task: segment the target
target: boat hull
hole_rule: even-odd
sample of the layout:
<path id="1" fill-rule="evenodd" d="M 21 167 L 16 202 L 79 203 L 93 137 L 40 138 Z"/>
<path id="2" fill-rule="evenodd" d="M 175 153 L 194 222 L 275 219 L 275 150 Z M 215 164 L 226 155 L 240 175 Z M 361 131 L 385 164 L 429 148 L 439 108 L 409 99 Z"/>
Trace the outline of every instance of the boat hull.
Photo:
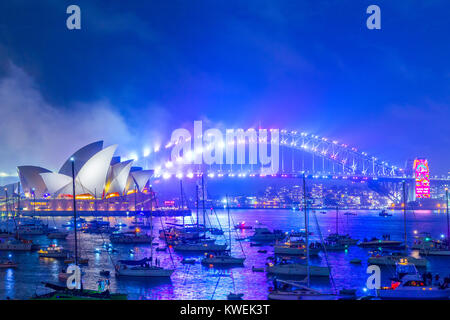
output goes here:
<path id="1" fill-rule="evenodd" d="M 377 295 L 380 299 L 385 300 L 448 300 L 450 296 L 450 289 L 441 290 L 433 287 L 426 287 L 428 288 L 412 289 L 397 290 L 387 289 L 377 289 Z"/>
<path id="2" fill-rule="evenodd" d="M 283 265 L 268 266 L 266 270 L 269 274 L 281 275 L 298 276 L 307 276 L 308 273 L 307 266 L 302 264 L 287 264 Z M 329 277 L 330 275 L 329 269 L 327 267 L 313 266 L 309 266 L 309 275 L 312 277 Z"/>

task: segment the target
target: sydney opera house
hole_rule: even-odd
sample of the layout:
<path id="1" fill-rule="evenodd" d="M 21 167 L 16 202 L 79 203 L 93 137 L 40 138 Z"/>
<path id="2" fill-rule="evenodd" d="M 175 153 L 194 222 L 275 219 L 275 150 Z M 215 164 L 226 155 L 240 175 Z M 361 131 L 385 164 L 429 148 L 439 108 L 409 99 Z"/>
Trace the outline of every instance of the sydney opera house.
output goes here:
<path id="1" fill-rule="evenodd" d="M 103 141 L 98 141 L 83 147 L 70 156 L 62 165 L 57 173 L 41 167 L 29 165 L 17 167 L 20 181 L 20 190 L 18 189 L 19 183 L 12 184 L 1 187 L 1 196 L 4 200 L 0 206 L 0 210 L 7 213 L 17 207 L 18 197 L 20 193 L 20 209 L 24 211 L 67 211 L 72 210 L 73 197 L 72 160 L 74 164 L 75 189 L 78 211 L 110 211 L 149 210 L 149 182 L 153 175 L 153 170 L 144 170 L 140 167 L 133 166 L 133 160 L 121 161 L 119 156 L 114 156 L 117 144 L 103 148 Z"/>

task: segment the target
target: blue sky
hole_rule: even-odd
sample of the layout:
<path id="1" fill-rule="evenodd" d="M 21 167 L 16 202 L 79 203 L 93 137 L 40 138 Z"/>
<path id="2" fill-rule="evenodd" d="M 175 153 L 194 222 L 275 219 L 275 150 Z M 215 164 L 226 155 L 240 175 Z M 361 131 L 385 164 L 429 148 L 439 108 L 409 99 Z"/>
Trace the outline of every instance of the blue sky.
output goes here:
<path id="1" fill-rule="evenodd" d="M 14 172 L 17 164 L 36 164 L 53 169 L 59 167 L 68 155 L 78 147 L 103 138 L 107 144 L 118 143 L 123 154 L 138 150 L 154 141 L 167 139 L 173 129 L 183 126 L 192 126 L 193 121 L 202 119 L 215 126 L 240 127 L 262 126 L 301 130 L 340 140 L 402 167 L 407 159 L 429 157 L 431 175 L 450 172 L 450 60 L 449 21 L 450 3 L 446 1 L 353 1 L 349 0 L 309 1 L 78 1 L 38 1 L 1 1 L 0 7 L 0 105 L 3 115 L 0 120 L 0 172 Z M 75 3 L 81 7 L 81 30 L 66 30 L 66 7 Z M 371 3 L 381 7 L 382 30 L 366 29 L 366 9 Z"/>

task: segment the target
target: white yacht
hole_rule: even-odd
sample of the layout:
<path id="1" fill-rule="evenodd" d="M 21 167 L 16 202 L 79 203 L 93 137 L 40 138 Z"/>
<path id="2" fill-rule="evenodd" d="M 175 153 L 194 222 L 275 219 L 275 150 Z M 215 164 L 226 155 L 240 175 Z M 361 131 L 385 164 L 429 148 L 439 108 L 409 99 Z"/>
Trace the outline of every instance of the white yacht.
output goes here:
<path id="1" fill-rule="evenodd" d="M 398 280 L 392 283 L 391 287 L 383 287 L 377 290 L 377 295 L 380 299 L 387 300 L 448 300 L 450 297 L 450 288 L 441 286 L 431 285 L 427 285 L 418 272 L 413 264 L 406 262 L 401 262 L 397 264 L 397 274 L 402 273 Z"/>
<path id="2" fill-rule="evenodd" d="M 392 253 L 393 254 L 386 255 L 382 255 L 378 254 L 371 256 L 368 260 L 368 264 L 370 264 L 382 266 L 394 266 L 398 263 L 402 261 L 406 261 L 409 263 L 413 264 L 417 267 L 426 267 L 428 262 L 426 259 L 422 258 L 416 258 L 409 256 L 405 256 L 400 254 L 396 254 Z"/>

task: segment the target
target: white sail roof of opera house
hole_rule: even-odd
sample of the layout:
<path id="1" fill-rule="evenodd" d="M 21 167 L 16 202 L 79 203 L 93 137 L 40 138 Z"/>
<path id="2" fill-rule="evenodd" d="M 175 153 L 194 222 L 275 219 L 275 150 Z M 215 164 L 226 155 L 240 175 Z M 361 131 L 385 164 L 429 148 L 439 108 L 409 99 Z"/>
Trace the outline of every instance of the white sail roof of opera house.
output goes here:
<path id="1" fill-rule="evenodd" d="M 79 171 L 84 165 L 87 161 L 91 159 L 94 155 L 101 151 L 103 147 L 103 141 L 96 141 L 85 146 L 81 148 L 69 157 L 67 159 L 60 169 L 59 173 L 72 177 L 72 169 L 71 158 L 76 159 L 74 166 L 75 175 L 77 175 Z"/>
<path id="2" fill-rule="evenodd" d="M 119 193 L 121 196 L 125 191 L 127 186 L 127 182 L 130 172 L 131 167 L 133 163 L 133 160 L 126 160 L 128 161 L 120 162 L 111 166 L 109 171 L 105 189 L 105 194 L 112 193 Z"/>
<path id="3" fill-rule="evenodd" d="M 40 174 L 43 180 L 44 181 L 48 191 L 51 194 L 57 194 L 59 190 L 60 190 L 72 182 L 72 178 L 69 176 L 63 174 L 51 172 L 47 172 L 49 173 L 42 173 Z"/>
<path id="4" fill-rule="evenodd" d="M 33 193 L 34 188 L 34 193 L 36 197 L 41 197 L 47 190 L 46 184 L 40 174 L 43 173 L 48 173 L 52 171 L 41 167 L 28 165 L 26 166 L 17 166 L 20 181 L 21 183 L 21 188 L 24 192 Z"/>
<path id="5" fill-rule="evenodd" d="M 140 170 L 138 171 L 134 171 L 129 174 L 133 177 L 139 191 L 142 191 L 152 176 L 153 176 L 154 170 Z"/>
<path id="6" fill-rule="evenodd" d="M 101 194 L 104 189 L 107 175 L 113 155 L 118 145 L 113 145 L 98 152 L 88 159 L 80 169 L 75 178 L 75 190 L 77 195 L 86 194 L 96 195 L 96 193 Z M 47 187 L 49 193 L 54 195 L 65 194 L 72 195 L 72 177 L 64 174 L 51 172 L 47 173 L 42 173 L 41 175 Z M 74 167 L 77 163 L 77 159 L 74 156 Z"/>

